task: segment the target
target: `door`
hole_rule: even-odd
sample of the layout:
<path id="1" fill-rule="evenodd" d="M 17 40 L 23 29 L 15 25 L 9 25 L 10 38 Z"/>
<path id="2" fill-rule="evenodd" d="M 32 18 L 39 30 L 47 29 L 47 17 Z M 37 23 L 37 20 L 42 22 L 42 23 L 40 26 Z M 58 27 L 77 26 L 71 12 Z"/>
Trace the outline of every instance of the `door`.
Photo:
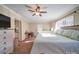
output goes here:
<path id="1" fill-rule="evenodd" d="M 21 40 L 22 40 L 22 25 L 20 20 L 15 20 L 15 44 L 18 45 L 18 41 Z"/>

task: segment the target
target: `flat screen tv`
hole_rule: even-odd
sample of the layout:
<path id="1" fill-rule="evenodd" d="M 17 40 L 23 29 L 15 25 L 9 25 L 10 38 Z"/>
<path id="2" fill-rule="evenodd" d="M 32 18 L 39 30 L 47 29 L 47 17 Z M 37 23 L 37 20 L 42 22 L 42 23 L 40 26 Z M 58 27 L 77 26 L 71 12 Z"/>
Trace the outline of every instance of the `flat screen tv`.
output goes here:
<path id="1" fill-rule="evenodd" d="M 0 28 L 10 28 L 11 24 L 10 25 L 11 21 L 10 23 L 10 17 L 6 16 L 2 14 L 0 14 Z"/>

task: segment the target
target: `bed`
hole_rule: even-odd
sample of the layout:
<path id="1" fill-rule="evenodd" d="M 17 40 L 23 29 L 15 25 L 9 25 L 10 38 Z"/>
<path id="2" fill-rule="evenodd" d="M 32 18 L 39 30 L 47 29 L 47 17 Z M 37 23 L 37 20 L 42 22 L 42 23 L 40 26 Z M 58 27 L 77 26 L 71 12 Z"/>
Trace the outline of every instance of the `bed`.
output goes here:
<path id="1" fill-rule="evenodd" d="M 37 37 L 34 42 L 31 52 L 31 54 L 79 54 L 79 41 L 70 39 L 70 38 L 65 37 L 60 35 L 48 33 L 39 33 Z"/>

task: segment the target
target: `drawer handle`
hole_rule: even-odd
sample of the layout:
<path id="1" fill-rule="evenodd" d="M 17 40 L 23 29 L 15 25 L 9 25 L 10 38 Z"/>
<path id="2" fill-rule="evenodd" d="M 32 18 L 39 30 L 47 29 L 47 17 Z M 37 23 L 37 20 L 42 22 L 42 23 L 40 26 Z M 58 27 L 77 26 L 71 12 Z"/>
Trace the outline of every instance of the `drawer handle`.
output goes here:
<path id="1" fill-rule="evenodd" d="M 4 34 L 6 34 L 6 31 L 4 31 Z"/>
<path id="2" fill-rule="evenodd" d="M 6 39 L 5 35 L 3 39 Z"/>
<path id="3" fill-rule="evenodd" d="M 3 43 L 6 44 L 6 42 Z"/>
<path id="4" fill-rule="evenodd" d="M 4 47 L 4 50 L 6 50 L 6 47 Z"/>

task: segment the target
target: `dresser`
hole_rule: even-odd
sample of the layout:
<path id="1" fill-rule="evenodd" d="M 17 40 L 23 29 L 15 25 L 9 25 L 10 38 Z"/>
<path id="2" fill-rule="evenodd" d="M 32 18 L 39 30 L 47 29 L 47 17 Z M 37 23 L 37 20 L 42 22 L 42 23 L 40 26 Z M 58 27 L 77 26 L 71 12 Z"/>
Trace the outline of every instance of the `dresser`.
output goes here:
<path id="1" fill-rule="evenodd" d="M 1 29 L 0 32 L 0 54 L 5 54 L 12 53 L 13 52 L 14 44 L 14 38 L 13 40 L 14 36 L 13 38 L 14 34 L 14 31 L 11 29 Z"/>

